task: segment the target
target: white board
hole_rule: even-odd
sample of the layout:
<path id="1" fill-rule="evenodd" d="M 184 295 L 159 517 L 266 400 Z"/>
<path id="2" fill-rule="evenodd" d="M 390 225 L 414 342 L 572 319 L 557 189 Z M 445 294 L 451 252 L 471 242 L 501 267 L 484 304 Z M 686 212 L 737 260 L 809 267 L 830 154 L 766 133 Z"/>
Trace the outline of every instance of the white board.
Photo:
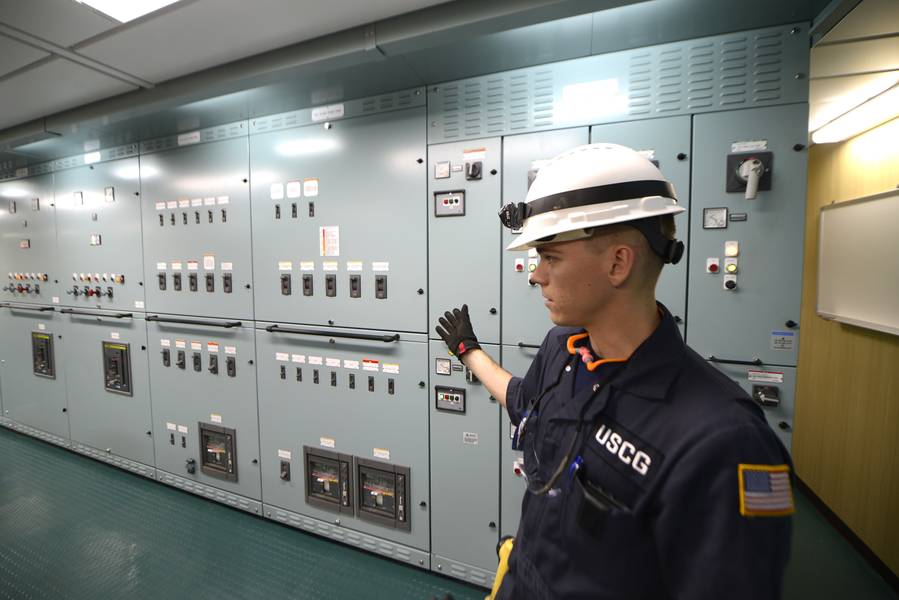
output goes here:
<path id="1" fill-rule="evenodd" d="M 899 335 L 899 189 L 849 201 L 832 204 L 821 209 L 819 219 L 819 243 L 817 313 L 824 318 L 892 334 Z"/>

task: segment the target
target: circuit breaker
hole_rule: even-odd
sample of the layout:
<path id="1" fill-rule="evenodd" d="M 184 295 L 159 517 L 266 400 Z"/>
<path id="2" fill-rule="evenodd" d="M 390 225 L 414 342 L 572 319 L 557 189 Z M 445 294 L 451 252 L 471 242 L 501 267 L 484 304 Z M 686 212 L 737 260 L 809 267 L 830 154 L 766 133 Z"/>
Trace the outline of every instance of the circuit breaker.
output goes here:
<path id="1" fill-rule="evenodd" d="M 429 145 L 428 150 L 428 201 L 431 205 L 428 216 L 428 258 L 430 303 L 428 316 L 430 337 L 436 338 L 433 327 L 445 311 L 468 304 L 473 327 L 482 343 L 498 343 L 500 331 L 500 258 L 496 252 L 500 243 L 500 228 L 497 213 L 501 205 L 502 156 L 500 138 L 489 138 L 472 141 Z"/>
<path id="2" fill-rule="evenodd" d="M 32 349 L 32 369 L 34 374 L 41 377 L 55 378 L 55 363 L 53 349 L 53 337 L 52 333 L 36 332 L 31 333 Z"/>
<path id="3" fill-rule="evenodd" d="M 178 148 L 177 140 L 164 150 L 156 151 L 163 144 L 152 142 L 142 144 L 141 165 L 141 210 L 143 229 L 144 272 L 153 285 L 145 286 L 147 311 L 197 316 L 212 315 L 225 318 L 253 318 L 249 183 L 246 126 L 242 123 L 226 128 L 233 137 L 213 142 L 182 145 Z"/>
<path id="4" fill-rule="evenodd" d="M 424 96 L 412 97 L 412 106 L 406 109 L 337 120 L 327 125 L 320 123 L 303 124 L 303 115 L 251 120 L 252 186 L 255 298 L 256 319 L 285 322 L 424 332 L 430 328 L 426 318 L 427 295 L 426 248 L 427 238 L 424 173 L 426 153 Z M 290 120 L 302 126 L 279 129 L 273 124 Z"/>
<path id="5" fill-rule="evenodd" d="M 132 396 L 130 346 L 126 344 L 109 342 L 103 342 L 103 362 L 105 389 L 111 392 Z"/>
<path id="6" fill-rule="evenodd" d="M 233 481 L 238 480 L 237 465 L 236 440 L 236 430 L 212 424 L 200 422 L 197 426 L 199 434 L 200 466 L 203 473 L 212 477 Z"/>
<path id="7" fill-rule="evenodd" d="M 346 528 L 426 553 L 431 550 L 430 511 L 428 439 L 427 417 L 430 394 L 426 379 L 428 348 L 424 334 L 264 322 L 257 322 L 257 354 L 262 482 L 266 506 L 331 523 L 339 507 L 341 529 Z M 356 494 L 351 511 L 342 505 L 340 487 L 349 457 L 371 461 L 360 483 L 357 460 L 351 466 L 348 495 Z M 315 459 L 310 471 L 309 456 Z M 375 425 L 359 427 L 360 422 Z"/>
<path id="8" fill-rule="evenodd" d="M 6 301 L 50 305 L 58 303 L 60 274 L 56 241 L 56 217 L 52 174 L 31 177 L 0 182 L 0 283 L 0 301 Z"/>
<path id="9" fill-rule="evenodd" d="M 141 257 L 141 217 L 138 157 L 126 158 L 61 170 L 54 173 L 59 257 L 60 304 L 69 306 L 121 310 L 144 309 L 144 267 Z"/>

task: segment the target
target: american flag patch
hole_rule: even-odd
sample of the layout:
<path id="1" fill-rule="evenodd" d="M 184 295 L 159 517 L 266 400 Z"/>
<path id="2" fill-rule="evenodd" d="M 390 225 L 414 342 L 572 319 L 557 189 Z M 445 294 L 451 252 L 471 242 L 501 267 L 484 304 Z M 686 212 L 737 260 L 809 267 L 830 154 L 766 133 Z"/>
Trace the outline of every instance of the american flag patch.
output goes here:
<path id="1" fill-rule="evenodd" d="M 784 516 L 795 512 L 788 465 L 762 465 L 740 464 L 738 468 L 740 501 L 740 513 L 744 516 Z"/>

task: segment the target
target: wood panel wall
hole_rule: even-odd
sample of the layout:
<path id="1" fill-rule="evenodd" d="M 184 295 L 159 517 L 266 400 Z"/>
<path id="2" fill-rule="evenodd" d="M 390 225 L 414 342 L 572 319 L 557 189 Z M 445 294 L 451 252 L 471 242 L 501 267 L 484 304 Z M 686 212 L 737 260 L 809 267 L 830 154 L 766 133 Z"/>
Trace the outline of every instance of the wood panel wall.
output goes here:
<path id="1" fill-rule="evenodd" d="M 793 444 L 793 456 L 797 474 L 874 552 L 895 574 L 899 575 L 899 337 L 822 319 L 816 315 L 818 225 L 819 207 L 899 187 L 899 118 L 843 143 L 812 146 L 809 162 L 800 346 Z M 877 269 L 877 256 L 871 256 L 869 263 L 858 268 Z"/>

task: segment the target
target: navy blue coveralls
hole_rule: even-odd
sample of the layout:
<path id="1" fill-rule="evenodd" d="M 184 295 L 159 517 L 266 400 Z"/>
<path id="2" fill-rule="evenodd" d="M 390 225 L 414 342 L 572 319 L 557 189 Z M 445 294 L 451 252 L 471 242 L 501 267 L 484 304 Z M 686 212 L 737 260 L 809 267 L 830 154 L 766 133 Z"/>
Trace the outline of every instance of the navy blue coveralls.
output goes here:
<path id="1" fill-rule="evenodd" d="M 583 330 L 557 327 L 549 332 L 525 377 L 511 379 L 507 389 L 507 409 L 514 426 L 529 414 L 523 434 L 524 461 L 530 490 L 538 489 L 552 477 L 582 422 L 574 453 L 582 458 L 576 469 L 566 464 L 564 473 L 548 494 L 525 493 L 520 524 L 498 599 L 526 598 L 767 600 L 780 597 L 782 577 L 790 553 L 792 496 L 789 455 L 765 421 L 761 410 L 740 387 L 686 346 L 670 313 L 660 304 L 661 323 L 626 362 L 608 362 L 589 372 L 577 347 L 590 345 Z M 536 410 L 533 403 L 545 391 Z"/>

